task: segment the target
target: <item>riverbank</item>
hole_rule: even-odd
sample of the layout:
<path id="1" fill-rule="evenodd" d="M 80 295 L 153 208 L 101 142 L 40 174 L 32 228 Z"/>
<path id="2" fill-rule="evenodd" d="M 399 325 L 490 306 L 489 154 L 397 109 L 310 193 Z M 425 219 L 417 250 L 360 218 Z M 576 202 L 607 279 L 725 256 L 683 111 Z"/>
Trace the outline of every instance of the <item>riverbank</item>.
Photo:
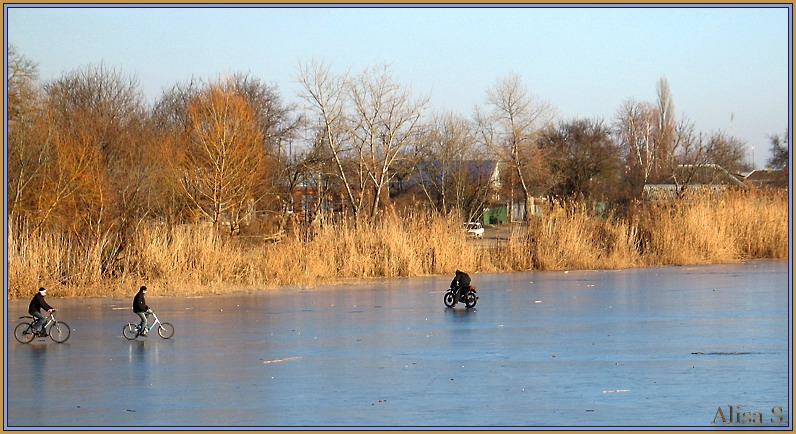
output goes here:
<path id="1" fill-rule="evenodd" d="M 67 235 L 57 234 L 28 235 L 9 227 L 8 268 L 8 299 L 26 298 L 41 285 L 59 297 L 103 297 L 126 296 L 143 283 L 161 295 L 201 295 L 290 286 L 309 286 L 369 278 L 450 275 L 458 268 L 474 273 L 539 270 L 640 268 L 649 266 L 729 263 L 752 259 L 782 259 L 788 256 L 788 192 L 730 192 L 716 196 L 693 196 L 677 201 L 637 203 L 622 216 L 598 215 L 576 204 L 561 206 L 524 224 L 499 226 L 500 237 L 472 240 L 461 230 L 461 222 L 454 217 L 418 213 L 386 214 L 378 224 L 344 222 L 323 224 L 307 230 L 289 232 L 278 242 L 255 236 L 231 236 L 202 225 L 165 226 L 152 222 L 140 224 L 125 251 L 112 257 L 115 262 L 109 265 L 107 245 L 74 246 Z"/>

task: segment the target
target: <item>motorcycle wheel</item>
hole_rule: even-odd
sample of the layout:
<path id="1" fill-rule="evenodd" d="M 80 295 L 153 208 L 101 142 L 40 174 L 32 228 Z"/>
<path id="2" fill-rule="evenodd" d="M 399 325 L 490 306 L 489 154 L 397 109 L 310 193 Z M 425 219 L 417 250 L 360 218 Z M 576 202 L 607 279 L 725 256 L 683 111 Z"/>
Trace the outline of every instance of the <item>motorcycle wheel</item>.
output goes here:
<path id="1" fill-rule="evenodd" d="M 468 309 L 476 306 L 478 298 L 475 293 L 471 291 L 466 296 L 465 304 Z"/>
<path id="2" fill-rule="evenodd" d="M 448 308 L 454 307 L 456 303 L 454 295 L 451 291 L 447 291 L 444 297 L 444 303 Z"/>

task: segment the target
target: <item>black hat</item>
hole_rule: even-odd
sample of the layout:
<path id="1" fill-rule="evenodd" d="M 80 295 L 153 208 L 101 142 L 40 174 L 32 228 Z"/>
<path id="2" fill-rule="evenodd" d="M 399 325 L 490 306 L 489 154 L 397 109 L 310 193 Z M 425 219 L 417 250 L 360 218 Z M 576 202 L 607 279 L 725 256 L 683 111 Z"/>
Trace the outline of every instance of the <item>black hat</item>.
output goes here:
<path id="1" fill-rule="evenodd" d="M 139 290 L 140 291 L 146 291 L 147 289 L 147 287 L 142 285 Z"/>

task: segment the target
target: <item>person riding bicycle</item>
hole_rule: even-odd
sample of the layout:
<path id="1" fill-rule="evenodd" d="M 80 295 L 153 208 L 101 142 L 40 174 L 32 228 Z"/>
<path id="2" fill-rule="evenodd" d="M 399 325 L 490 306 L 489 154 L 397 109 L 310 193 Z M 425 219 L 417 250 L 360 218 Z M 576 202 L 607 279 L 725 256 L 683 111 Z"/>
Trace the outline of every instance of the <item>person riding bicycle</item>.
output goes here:
<path id="1" fill-rule="evenodd" d="M 153 312 L 146 303 L 145 298 L 145 294 L 147 291 L 147 286 L 141 286 L 138 292 L 135 296 L 133 302 L 133 312 L 138 315 L 141 319 L 139 326 L 142 335 L 146 335 L 148 330 L 147 329 L 148 320 L 147 317 Z"/>
<path id="2" fill-rule="evenodd" d="M 53 312 L 55 309 L 46 302 L 44 298 L 47 292 L 45 288 L 41 287 L 30 302 L 28 312 L 30 314 L 36 318 L 32 328 L 37 331 L 41 328 L 40 332 L 42 336 L 47 336 L 47 333 L 44 327 L 47 320 L 45 316 L 39 310 L 44 309 L 49 313 Z"/>
<path id="3" fill-rule="evenodd" d="M 466 293 L 469 289 L 471 284 L 471 280 L 470 276 L 466 273 L 460 270 L 456 270 L 454 279 L 452 281 L 450 286 L 452 289 L 456 288 L 456 294 L 454 300 L 458 301 L 460 296 Z"/>

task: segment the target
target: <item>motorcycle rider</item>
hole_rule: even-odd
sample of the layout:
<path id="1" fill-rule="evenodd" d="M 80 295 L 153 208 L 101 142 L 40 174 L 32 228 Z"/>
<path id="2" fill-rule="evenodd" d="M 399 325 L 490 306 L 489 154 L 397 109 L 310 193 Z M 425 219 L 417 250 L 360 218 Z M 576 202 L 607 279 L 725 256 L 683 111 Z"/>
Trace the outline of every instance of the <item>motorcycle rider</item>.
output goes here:
<path id="1" fill-rule="evenodd" d="M 471 284 L 471 280 L 470 276 L 466 273 L 462 271 L 457 269 L 455 273 L 455 276 L 451 283 L 450 287 L 453 289 L 456 288 L 454 303 L 459 300 L 460 300 L 460 296 L 465 294 L 469 289 Z"/>

